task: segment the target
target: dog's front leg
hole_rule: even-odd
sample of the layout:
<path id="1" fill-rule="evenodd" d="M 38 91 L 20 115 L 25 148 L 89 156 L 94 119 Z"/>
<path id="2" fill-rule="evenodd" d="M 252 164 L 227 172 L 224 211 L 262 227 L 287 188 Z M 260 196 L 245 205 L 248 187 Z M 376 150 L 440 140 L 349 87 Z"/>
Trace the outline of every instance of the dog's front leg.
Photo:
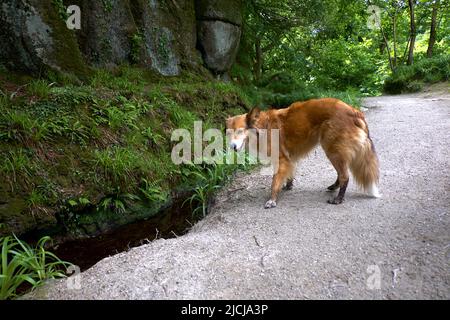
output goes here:
<path id="1" fill-rule="evenodd" d="M 282 159 L 280 159 L 279 167 L 277 173 L 273 177 L 271 189 L 271 198 L 266 202 L 265 207 L 267 209 L 276 207 L 277 203 L 276 202 L 283 185 L 287 179 L 287 178 L 292 176 L 292 172 L 294 167 L 290 161 Z"/>

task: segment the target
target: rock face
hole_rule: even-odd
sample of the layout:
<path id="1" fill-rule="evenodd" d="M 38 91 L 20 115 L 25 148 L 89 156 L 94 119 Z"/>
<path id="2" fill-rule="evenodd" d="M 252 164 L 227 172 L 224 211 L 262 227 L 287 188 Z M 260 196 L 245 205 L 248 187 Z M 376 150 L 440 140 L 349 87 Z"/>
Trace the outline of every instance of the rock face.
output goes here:
<path id="1" fill-rule="evenodd" d="M 130 40 L 137 31 L 128 1 L 117 0 L 101 1 L 94 1 L 84 0 L 76 3 L 80 8 L 82 14 L 81 25 L 81 30 L 75 30 L 80 48 L 89 63 L 96 66 L 117 65 L 128 61 L 130 57 L 132 49 L 132 43 Z"/>
<path id="2" fill-rule="evenodd" d="M 217 74 L 225 74 L 230 68 L 235 60 L 239 45 L 241 35 L 242 15 L 242 2 L 238 0 L 221 1 L 217 0 L 196 0 L 196 11 L 198 23 L 198 29 L 199 47 L 202 52 L 203 59 L 207 68 Z"/>
<path id="3" fill-rule="evenodd" d="M 17 0 L 9 0 L 0 4 L 0 41 L 2 45 L 0 49 L 0 62 L 9 68 L 27 72 L 38 73 L 48 69 L 71 72 L 78 74 L 86 73 L 86 67 L 79 50 L 74 34 L 67 29 L 65 24 L 51 0 L 29 0 L 25 1 Z"/>
<path id="4" fill-rule="evenodd" d="M 242 25 L 242 7 L 243 5 L 242 0 L 229 0 L 225 1 L 221 0 L 195 0 L 197 19 L 201 21 L 210 20 L 217 20 L 240 26 Z"/>
<path id="5" fill-rule="evenodd" d="M 204 62 L 209 69 L 218 74 L 224 73 L 230 69 L 236 57 L 240 37 L 241 33 L 240 28 L 234 25 L 220 21 L 204 21 L 199 24 L 199 39 L 202 49 Z"/>
<path id="6" fill-rule="evenodd" d="M 140 39 L 142 42 L 138 44 L 141 63 L 145 65 L 149 65 L 155 70 L 161 74 L 167 76 L 179 75 L 182 67 L 190 67 L 201 64 L 201 59 L 196 49 L 196 24 L 194 6 L 193 1 L 185 0 L 170 1 L 158 0 L 131 0 L 132 12 L 139 30 L 141 30 Z"/>
<path id="7" fill-rule="evenodd" d="M 0 49 L 0 63 L 9 68 L 37 74 L 49 69 L 80 74 L 87 72 L 87 65 L 104 67 L 118 65 L 124 63 L 136 63 L 148 67 L 165 76 L 179 75 L 183 68 L 198 68 L 203 64 L 216 74 L 226 73 L 234 62 L 240 39 L 242 19 L 241 0 L 218 1 L 214 0 L 109 0 L 99 1 L 79 0 L 67 1 L 45 0 L 9 0 L 0 3 L 0 40 L 3 45 Z M 65 5 L 78 5 L 81 10 L 81 29 L 73 31 L 67 28 L 65 22 L 67 17 Z"/>

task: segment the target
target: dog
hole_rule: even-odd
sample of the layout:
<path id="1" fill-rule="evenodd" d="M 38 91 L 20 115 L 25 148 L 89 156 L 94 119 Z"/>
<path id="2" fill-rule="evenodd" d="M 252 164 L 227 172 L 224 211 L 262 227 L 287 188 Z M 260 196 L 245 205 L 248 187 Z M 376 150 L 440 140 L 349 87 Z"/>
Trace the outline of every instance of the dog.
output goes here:
<path id="1" fill-rule="evenodd" d="M 242 149 L 250 134 L 265 129 L 269 136 L 272 129 L 279 129 L 279 156 L 278 167 L 273 177 L 271 189 L 271 197 L 265 204 L 266 209 L 276 207 L 278 196 L 283 186 L 288 190 L 292 189 L 297 161 L 305 156 L 319 144 L 337 172 L 337 180 L 326 189 L 331 192 L 339 189 L 338 194 L 327 203 L 338 205 L 343 202 L 349 179 L 349 171 L 351 171 L 356 182 L 372 197 L 381 197 L 378 191 L 379 171 L 379 162 L 373 142 L 370 137 L 368 126 L 363 113 L 340 100 L 332 98 L 325 98 L 321 99 L 314 99 L 303 102 L 295 102 L 285 109 L 271 109 L 267 111 L 261 111 L 257 106 L 245 114 L 231 117 L 226 120 L 227 132 L 231 132 L 230 141 L 230 147 L 237 152 Z"/>

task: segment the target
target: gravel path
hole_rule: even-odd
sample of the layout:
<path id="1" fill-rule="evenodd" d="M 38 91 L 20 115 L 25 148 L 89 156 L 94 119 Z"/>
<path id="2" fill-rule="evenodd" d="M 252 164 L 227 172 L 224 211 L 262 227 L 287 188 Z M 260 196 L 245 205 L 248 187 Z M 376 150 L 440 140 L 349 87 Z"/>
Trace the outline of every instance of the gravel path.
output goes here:
<path id="1" fill-rule="evenodd" d="M 49 284 L 27 298 L 56 299 L 421 299 L 450 299 L 450 105 L 450 97 L 447 85 L 443 91 L 399 96 L 386 96 L 367 99 L 365 103 L 367 120 L 381 162 L 381 199 L 369 198 L 359 192 L 351 180 L 344 205 L 335 206 L 325 203 L 330 196 L 324 189 L 335 181 L 335 172 L 319 148 L 298 166 L 294 190 L 283 192 L 276 209 L 264 210 L 263 206 L 269 194 L 271 178 L 257 173 L 239 176 L 229 188 L 221 193 L 212 214 L 196 225 L 187 235 L 174 239 L 157 241 L 105 259 L 80 275 L 81 289 L 69 289 L 65 280 Z"/>

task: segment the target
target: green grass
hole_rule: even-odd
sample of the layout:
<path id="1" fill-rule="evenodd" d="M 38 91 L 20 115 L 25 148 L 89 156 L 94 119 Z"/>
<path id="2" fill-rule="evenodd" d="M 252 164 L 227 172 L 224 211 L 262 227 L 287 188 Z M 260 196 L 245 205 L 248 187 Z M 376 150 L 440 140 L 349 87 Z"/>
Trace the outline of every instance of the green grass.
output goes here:
<path id="1" fill-rule="evenodd" d="M 32 142 L 36 142 L 48 138 L 48 131 L 49 133 L 48 123 L 44 121 L 41 122 L 32 117 L 30 114 L 23 111 L 15 110 L 4 110 L 4 112 L 0 114 L 0 140 L 15 141 L 23 143 Z"/>
<path id="2" fill-rule="evenodd" d="M 10 103 L 10 99 L 7 93 L 3 92 L 4 91 L 0 90 L 0 107 L 3 108 L 8 107 Z"/>
<path id="3" fill-rule="evenodd" d="M 135 173 L 145 169 L 145 164 L 140 156 L 134 150 L 122 147 L 113 146 L 103 150 L 94 150 L 94 161 L 93 166 L 106 177 L 115 185 L 123 186 L 130 182 Z"/>
<path id="4" fill-rule="evenodd" d="M 62 261 L 51 252 L 46 249 L 47 244 L 51 239 L 48 237 L 44 237 L 39 240 L 35 247 L 30 246 L 13 235 L 0 238 L 1 251 L 0 272 L 0 300 L 12 299 L 17 296 L 17 290 L 26 283 L 33 289 L 43 284 L 45 280 L 65 277 L 64 269 L 70 265 L 69 263 Z"/>
<path id="5" fill-rule="evenodd" d="M 38 79 L 30 82 L 27 87 L 27 90 L 30 95 L 35 96 L 39 98 L 48 98 L 50 94 L 53 83 L 49 83 L 48 81 L 42 79 Z"/>
<path id="6" fill-rule="evenodd" d="M 26 201 L 28 206 L 33 208 L 45 204 L 46 200 L 45 195 L 44 195 L 38 190 L 32 190 L 31 194 L 29 196 Z"/>
<path id="7" fill-rule="evenodd" d="M 386 93 L 395 94 L 420 91 L 426 83 L 434 83 L 444 81 L 448 81 L 450 78 L 450 55 L 444 55 L 431 58 L 425 58 L 419 59 L 411 66 L 401 66 L 397 68 L 395 73 L 394 73 L 385 80 L 384 86 L 384 90 Z"/>
<path id="8" fill-rule="evenodd" d="M 223 159 L 222 163 L 218 163 L 211 161 L 205 161 L 211 164 L 194 165 L 194 164 L 184 166 L 184 178 L 194 182 L 195 186 L 193 194 L 182 204 L 189 203 L 193 209 L 192 213 L 194 217 L 205 217 L 207 213 L 209 202 L 219 189 L 229 182 L 238 168 L 245 171 L 252 168 L 251 162 L 248 154 L 246 152 L 243 164 L 227 164 L 225 159 L 229 156 L 225 153 L 222 155 Z M 233 152 L 233 158 L 235 155 Z"/>
<path id="9" fill-rule="evenodd" d="M 32 179 L 34 171 L 34 166 L 30 157 L 30 156 L 21 149 L 18 150 L 0 151 L 1 158 L 0 159 L 0 171 L 4 177 L 8 177 L 10 182 L 11 188 L 13 190 L 18 189 L 23 182 L 28 183 Z"/>
<path id="10" fill-rule="evenodd" d="M 143 80 L 144 80 L 145 76 L 142 69 L 130 67 L 125 65 L 120 67 L 112 72 L 102 69 L 98 69 L 95 73 L 90 82 L 90 85 L 95 88 L 107 88 L 112 89 L 118 91 L 122 93 L 132 93 L 141 92 L 143 89 L 145 84 Z"/>

